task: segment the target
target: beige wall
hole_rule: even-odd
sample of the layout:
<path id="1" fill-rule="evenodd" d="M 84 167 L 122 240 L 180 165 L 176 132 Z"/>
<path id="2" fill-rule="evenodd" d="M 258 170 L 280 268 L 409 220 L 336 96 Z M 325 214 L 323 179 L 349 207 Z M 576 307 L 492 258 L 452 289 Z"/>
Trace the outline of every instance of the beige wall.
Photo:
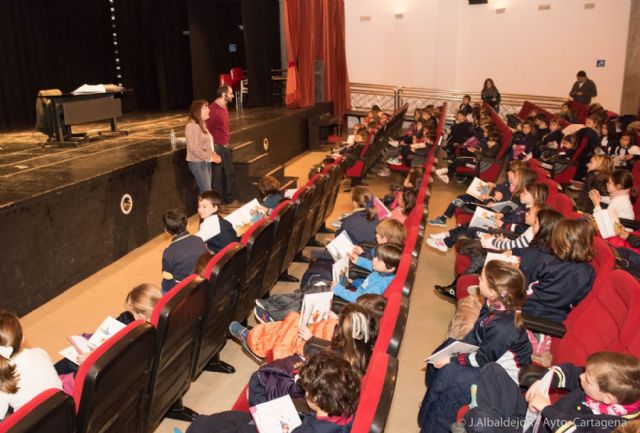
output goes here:
<path id="1" fill-rule="evenodd" d="M 501 91 L 506 92 L 565 97 L 575 79 L 576 72 L 583 68 L 596 83 L 599 91 L 598 101 L 612 110 L 619 110 L 621 101 L 630 7 L 630 0 L 490 0 L 488 5 L 469 5 L 466 0 L 346 0 L 347 53 L 350 79 L 354 82 L 401 85 L 479 91 L 485 77 L 492 77 Z M 538 4 L 551 4 L 551 10 L 537 11 Z M 596 59 L 606 59 L 605 68 L 596 68 Z M 585 10 L 583 5 L 595 2 L 595 9 Z M 360 16 L 371 16 L 371 21 L 360 22 Z M 505 14 L 496 14 L 496 8 L 506 8 Z M 404 19 L 395 19 L 394 13 L 404 13 Z"/>
<path id="2" fill-rule="evenodd" d="M 625 71 L 623 88 L 622 105 L 621 113 L 632 114 L 638 114 L 640 107 L 640 28 L 638 24 L 640 21 L 640 0 L 632 0 L 631 13 L 631 18 L 629 28 Z"/>

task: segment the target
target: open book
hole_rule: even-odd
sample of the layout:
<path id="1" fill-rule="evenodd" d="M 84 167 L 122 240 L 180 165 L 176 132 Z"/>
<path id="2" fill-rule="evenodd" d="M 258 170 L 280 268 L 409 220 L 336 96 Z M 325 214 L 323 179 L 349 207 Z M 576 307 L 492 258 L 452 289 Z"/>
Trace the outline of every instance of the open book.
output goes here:
<path id="1" fill-rule="evenodd" d="M 593 213 L 594 218 L 596 222 L 598 229 L 603 239 L 607 239 L 613 237 L 617 235 L 616 231 L 616 227 L 621 227 L 620 222 L 615 212 L 615 210 L 611 209 L 595 209 Z"/>
<path id="2" fill-rule="evenodd" d="M 292 188 L 290 189 L 285 189 L 284 192 L 284 198 L 291 199 L 298 189 L 296 188 Z"/>
<path id="3" fill-rule="evenodd" d="M 387 207 L 376 197 L 374 197 L 374 206 L 376 209 L 377 215 L 379 220 L 389 217 L 391 213 Z"/>
<path id="4" fill-rule="evenodd" d="M 501 261 L 518 266 L 520 263 L 520 257 L 512 255 L 488 252 L 485 260 L 485 264 L 489 262 L 494 260 Z"/>
<path id="5" fill-rule="evenodd" d="M 106 93 L 106 89 L 104 85 L 102 84 L 93 85 L 87 84 L 83 84 L 72 92 L 74 94 L 81 94 L 102 93 Z"/>
<path id="6" fill-rule="evenodd" d="M 289 395 L 288 395 L 251 407 L 250 411 L 259 433 L 289 433 L 302 424 L 301 420 Z"/>
<path id="7" fill-rule="evenodd" d="M 332 269 L 332 279 L 333 283 L 338 284 L 345 286 L 348 284 L 349 266 L 350 261 L 349 256 L 344 256 L 333 264 Z"/>
<path id="8" fill-rule="evenodd" d="M 491 211 L 478 206 L 474 213 L 471 221 L 468 227 L 474 227 L 487 229 L 496 228 L 496 212 Z"/>
<path id="9" fill-rule="evenodd" d="M 261 219 L 265 216 L 265 210 L 259 203 L 257 199 L 253 199 L 224 218 L 231 223 L 238 237 L 241 237 L 253 224 Z"/>
<path id="10" fill-rule="evenodd" d="M 459 354 L 475 353 L 480 347 L 459 341 L 455 341 L 427 358 L 426 362 L 433 364 L 437 363 L 458 355 Z"/>
<path id="11" fill-rule="evenodd" d="M 537 433 L 539 429 L 542 419 L 541 413 L 536 413 L 527 408 L 527 411 L 522 431 L 525 432 L 532 426 L 534 426 L 530 433 Z M 553 378 L 553 370 L 549 370 L 540 380 L 540 381 L 534 384 L 539 392 L 548 397 L 549 393 L 550 386 Z"/>
<path id="12" fill-rule="evenodd" d="M 467 189 L 466 193 L 472 196 L 477 199 L 481 199 L 482 195 L 489 195 L 490 189 L 488 183 L 483 181 L 479 177 L 475 177 Z"/>
<path id="13" fill-rule="evenodd" d="M 354 245 L 346 231 L 343 231 L 330 242 L 327 244 L 326 248 L 332 257 L 334 261 L 337 261 L 344 257 L 349 255 L 354 249 Z"/>
<path id="14" fill-rule="evenodd" d="M 332 291 L 325 292 L 304 294 L 300 315 L 300 325 L 304 326 L 328 319 L 331 311 L 332 300 L 334 295 Z"/>
<path id="15" fill-rule="evenodd" d="M 108 316 L 100 325 L 89 339 L 82 336 L 71 336 L 67 338 L 71 345 L 59 352 L 62 356 L 77 364 L 77 357 L 81 354 L 90 352 L 94 350 L 122 329 L 126 327 L 126 325 L 113 318 Z"/>

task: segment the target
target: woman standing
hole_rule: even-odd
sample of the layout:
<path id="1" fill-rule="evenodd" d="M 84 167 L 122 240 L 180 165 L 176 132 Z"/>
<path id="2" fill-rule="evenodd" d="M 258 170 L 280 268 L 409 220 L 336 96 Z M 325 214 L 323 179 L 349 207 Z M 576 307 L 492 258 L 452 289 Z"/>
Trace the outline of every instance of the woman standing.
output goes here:
<path id="1" fill-rule="evenodd" d="M 495 86 L 493 81 L 491 78 L 487 78 L 484 82 L 483 88 L 481 94 L 481 99 L 489 105 L 498 113 L 500 104 L 501 96 L 498 90 Z"/>
<path id="2" fill-rule="evenodd" d="M 215 154 L 213 138 L 207 129 L 205 123 L 209 116 L 209 111 L 208 102 L 204 100 L 196 100 L 191 103 L 189 119 L 185 131 L 187 154 L 186 158 L 190 170 L 196 180 L 200 194 L 204 192 L 212 190 L 212 163 L 219 164 L 221 160 L 219 155 Z"/>

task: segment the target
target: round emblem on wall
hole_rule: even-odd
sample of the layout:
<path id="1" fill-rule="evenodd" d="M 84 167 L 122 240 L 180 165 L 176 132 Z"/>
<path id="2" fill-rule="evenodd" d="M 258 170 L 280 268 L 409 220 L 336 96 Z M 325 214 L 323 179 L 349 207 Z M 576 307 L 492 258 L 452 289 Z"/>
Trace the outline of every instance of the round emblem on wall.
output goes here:
<path id="1" fill-rule="evenodd" d="M 127 215 L 131 213 L 133 206 L 133 200 L 130 194 L 124 194 L 121 199 L 120 203 L 120 207 L 123 214 Z"/>
<path id="2" fill-rule="evenodd" d="M 263 141 L 263 147 L 266 152 L 269 148 L 269 142 L 268 138 L 264 138 Z"/>

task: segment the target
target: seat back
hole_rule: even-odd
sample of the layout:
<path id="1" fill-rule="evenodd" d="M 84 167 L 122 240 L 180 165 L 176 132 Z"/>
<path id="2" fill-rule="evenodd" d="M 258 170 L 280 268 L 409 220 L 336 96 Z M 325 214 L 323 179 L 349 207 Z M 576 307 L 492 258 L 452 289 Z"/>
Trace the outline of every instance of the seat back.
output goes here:
<path id="1" fill-rule="evenodd" d="M 149 400 L 148 421 L 145 431 L 153 431 L 160 424 L 165 413 L 170 409 L 173 404 L 185 394 L 191 384 L 191 368 L 195 359 L 200 339 L 201 324 L 207 303 L 208 280 L 193 274 L 183 280 L 162 297 L 155 307 L 151 317 L 151 323 L 156 329 L 155 355 L 153 364 L 149 389 Z"/>
<path id="2" fill-rule="evenodd" d="M 345 160 L 341 158 L 335 163 L 337 167 L 337 171 L 335 173 L 335 180 L 332 185 L 332 189 L 328 192 L 332 195 L 330 195 L 326 208 L 324 218 L 325 221 L 330 216 L 334 209 L 337 198 L 340 188 L 341 182 L 345 175 L 346 165 Z"/>
<path id="3" fill-rule="evenodd" d="M 408 307 L 403 302 L 402 294 L 397 292 L 388 296 L 384 312 L 379 324 L 378 334 L 374 348 L 374 353 L 381 352 L 385 352 L 392 356 L 396 357 L 399 351 L 401 341 L 403 337 L 408 315 Z"/>
<path id="4" fill-rule="evenodd" d="M 147 322 L 139 320 L 133 322 L 105 342 L 92 352 L 78 370 L 76 377 L 73 395 L 77 412 L 78 433 L 134 433 L 143 432 L 146 421 L 147 396 L 149 384 L 151 366 L 154 356 L 155 328 Z"/>
<path id="5" fill-rule="evenodd" d="M 286 254 L 290 236 L 293 229 L 296 208 L 293 202 L 289 200 L 285 200 L 278 205 L 272 212 L 269 218 L 274 226 L 274 233 L 270 256 L 264 273 L 264 277 L 262 285 L 262 292 L 258 294 L 258 298 L 266 295 L 276 283 L 281 273 L 282 264 Z"/>
<path id="6" fill-rule="evenodd" d="M 311 203 L 312 197 L 316 187 L 313 185 L 306 185 L 300 188 L 299 188 L 292 198 L 292 200 L 295 204 L 295 215 L 294 222 L 288 244 L 286 253 L 284 257 L 281 269 L 281 274 L 286 271 L 293 260 L 296 254 L 300 251 L 299 246 L 306 219 L 306 215 Z"/>
<path id="7" fill-rule="evenodd" d="M 315 233 L 314 231 L 317 217 L 321 209 L 322 198 L 325 192 L 328 178 L 326 175 L 320 174 L 315 174 L 308 184 L 312 184 L 315 186 L 314 191 L 310 199 L 310 204 L 303 222 L 304 228 L 301 233 L 298 246 L 298 251 L 303 250 L 306 245 Z"/>
<path id="8" fill-rule="evenodd" d="M 244 272 L 240 281 L 235 311 L 233 320 L 243 322 L 248 316 L 255 306 L 255 300 L 262 295 L 263 289 L 264 272 L 266 268 L 270 255 L 273 242 L 274 226 L 268 218 L 264 218 L 254 224 L 243 236 L 240 243 L 245 246 L 246 264 Z"/>
<path id="9" fill-rule="evenodd" d="M 629 346 L 637 336 L 640 325 L 640 283 L 629 274 L 621 270 L 614 270 L 606 280 L 602 281 L 602 287 L 596 288 L 589 295 L 592 299 L 578 317 L 567 326 L 567 331 L 563 339 L 553 339 L 551 347 L 554 364 L 570 362 L 579 365 L 585 365 L 586 359 L 591 353 L 600 351 L 615 350 Z"/>
<path id="10" fill-rule="evenodd" d="M 230 77 L 232 81 L 232 82 L 237 83 L 241 81 L 244 77 L 243 69 L 240 67 L 234 67 L 230 69 Z"/>
<path id="11" fill-rule="evenodd" d="M 574 211 L 573 201 L 564 193 L 556 193 L 554 194 L 549 194 L 547 204 L 554 209 L 562 214 L 565 218 L 569 218 Z"/>
<path id="12" fill-rule="evenodd" d="M 227 85 L 229 86 L 233 86 L 233 81 L 230 74 L 220 74 L 219 77 L 219 86 Z"/>
<path id="13" fill-rule="evenodd" d="M 50 389 L 41 393 L 25 404 L 14 413 L 3 420 L 0 424 L 0 433 L 72 433 L 76 432 L 76 419 L 75 408 L 73 399 L 58 389 Z"/>
<path id="14" fill-rule="evenodd" d="M 385 353 L 374 353 L 370 361 L 366 374 L 362 379 L 359 403 L 354 416 L 351 433 L 379 433 L 383 432 L 387 421 L 396 383 L 398 363 L 397 359 Z"/>
<path id="15" fill-rule="evenodd" d="M 234 314 L 237 297 L 239 282 L 245 268 L 246 258 L 244 248 L 240 243 L 234 242 L 228 245 L 212 258 L 205 268 L 204 277 L 209 279 L 208 293 L 201 331 L 198 352 L 192 373 L 192 379 L 198 376 L 203 370 L 211 359 L 221 350 L 225 343 L 229 325 Z"/>

